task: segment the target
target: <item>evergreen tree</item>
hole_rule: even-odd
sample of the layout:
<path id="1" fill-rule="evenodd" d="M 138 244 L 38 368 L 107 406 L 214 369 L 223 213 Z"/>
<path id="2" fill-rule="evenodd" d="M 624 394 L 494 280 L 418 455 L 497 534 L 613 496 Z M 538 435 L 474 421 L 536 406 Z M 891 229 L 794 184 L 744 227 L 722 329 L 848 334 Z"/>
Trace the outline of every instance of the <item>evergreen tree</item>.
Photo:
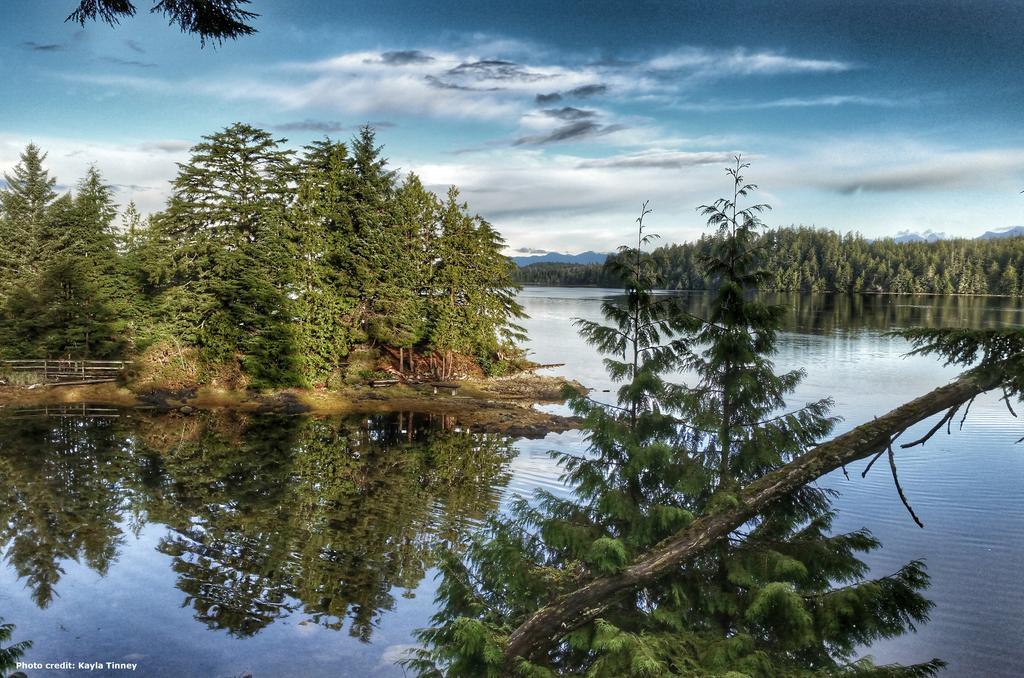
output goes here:
<path id="1" fill-rule="evenodd" d="M 301 271 L 297 294 L 303 326 L 307 370 L 310 378 L 321 379 L 335 371 L 354 344 L 367 341 L 403 349 L 414 347 L 424 339 L 426 319 L 426 290 L 429 284 L 438 206 L 436 198 L 412 174 L 398 189 L 370 129 L 365 127 L 353 141 L 353 156 L 349 156 L 347 145 L 327 140 L 310 145 L 303 161 L 293 217 Z"/>
<path id="2" fill-rule="evenodd" d="M 291 152 L 280 148 L 281 142 L 264 131 L 239 122 L 209 137 L 193 148 L 190 162 L 181 165 L 167 210 L 154 221 L 158 239 L 174 250 L 156 258 L 162 290 L 158 305 L 164 327 L 184 342 L 199 346 L 208 358 L 215 361 L 239 360 L 254 385 L 287 385 L 299 379 L 290 305 L 287 295 L 293 273 L 284 214 L 290 198 L 290 183 L 293 171 Z"/>
<path id="3" fill-rule="evenodd" d="M 63 196 L 46 209 L 37 230 L 35 260 L 36 272 L 26 272 L 9 295 L 4 308 L 2 330 L 8 353 L 19 356 L 94 358 L 114 357 L 124 352 L 129 302 L 125 297 L 127 290 L 119 286 L 115 277 L 118 261 L 112 222 L 116 213 L 111 191 L 96 168 L 92 167 L 78 184 L 75 194 Z"/>
<path id="4" fill-rule="evenodd" d="M 416 284 L 415 243 L 408 224 L 398 210 L 395 172 L 387 168 L 387 161 L 381 154 L 382 148 L 376 145 L 374 130 L 366 125 L 352 141 L 352 161 L 356 179 L 353 185 L 352 219 L 355 237 L 354 249 L 359 260 L 356 268 L 360 290 L 360 324 L 370 341 L 384 345 L 413 345 L 422 333 L 422 318 L 419 312 L 420 292 Z"/>
<path id="5" fill-rule="evenodd" d="M 513 265 L 500 253 L 505 243 L 490 224 L 479 217 L 469 216 L 466 203 L 460 203 L 457 189 L 452 187 L 439 213 L 440 231 L 437 242 L 437 257 L 431 281 L 430 294 L 431 299 L 429 345 L 442 355 L 441 375 L 450 376 L 453 354 L 460 353 L 477 356 L 480 360 L 489 360 L 495 356 L 501 359 L 515 341 L 523 337 L 523 330 L 514 321 L 524 316 L 515 296 L 520 288 L 511 279 Z"/>
<path id="6" fill-rule="evenodd" d="M 396 192 L 395 215 L 399 238 L 397 243 L 401 254 L 402 277 L 407 292 L 395 307 L 394 331 L 390 344 L 400 349 L 400 369 L 406 349 L 411 350 L 426 340 L 430 322 L 431 286 L 439 255 L 440 222 L 441 204 L 436 195 L 424 188 L 418 176 L 410 173 Z"/>
<path id="7" fill-rule="evenodd" d="M 56 181 L 43 166 L 47 155 L 31 142 L 20 155 L 19 163 L 9 172 L 2 175 L 7 186 L 0 192 L 0 242 L 5 243 L 0 253 L 0 301 L 18 278 L 34 271 L 39 233 L 48 209 L 58 195 L 54 190 Z"/>
<path id="8" fill-rule="evenodd" d="M 340 377 L 352 347 L 363 344 L 397 357 L 401 371 L 418 351 L 442 351 L 441 373 L 452 375 L 456 354 L 490 372 L 504 370 L 520 332 L 513 322 L 522 314 L 500 236 L 484 220 L 469 215 L 453 193 L 446 207 L 412 174 L 399 184 L 370 127 L 364 127 L 348 145 L 326 139 L 308 146 L 299 162 L 267 132 L 239 123 L 208 137 L 192 149 L 191 161 L 181 165 L 167 208 L 144 221 L 133 203 L 125 208 L 121 230 L 114 226 L 117 208 L 99 170 L 91 167 L 72 193 L 56 197 L 39 149 L 30 145 L 8 180 L 0 211 L 0 232 L 13 242 L 4 253 L 18 259 L 0 270 L 0 338 L 5 355 L 50 357 L 103 358 L 155 347 L 198 355 L 188 378 L 265 386 L 327 383 Z"/>
<path id="9" fill-rule="evenodd" d="M 351 187 L 355 177 L 346 145 L 326 139 L 308 145 L 300 163 L 296 195 L 290 218 L 298 263 L 295 283 L 296 313 L 304 376 L 316 384 L 337 371 L 351 347 L 361 336 L 355 325 L 358 301 L 353 254 L 354 234 L 350 217 Z"/>
<path id="10" fill-rule="evenodd" d="M 150 13 L 161 13 L 171 25 L 177 25 L 182 32 L 199 36 L 201 46 L 205 47 L 207 39 L 221 45 L 225 39 L 234 39 L 256 33 L 256 29 L 249 23 L 259 15 L 245 9 L 251 0 L 159 0 L 150 9 Z M 65 20 L 78 23 L 84 27 L 87 22 L 100 20 L 112 26 L 118 25 L 123 18 L 135 16 L 136 8 L 132 0 L 80 0 L 78 6 Z"/>
<path id="11" fill-rule="evenodd" d="M 130 202 L 123 211 L 121 217 L 121 229 L 114 234 L 117 253 L 114 270 L 112 277 L 115 289 L 114 303 L 118 313 L 122 319 L 124 335 L 136 348 L 140 340 L 144 338 L 152 312 L 148 305 L 148 299 L 144 286 L 146 273 L 141 253 L 148 229 L 148 220 L 144 223 L 142 216 L 134 202 Z"/>
<path id="12" fill-rule="evenodd" d="M 998 293 L 1003 295 L 1016 297 L 1019 296 L 1020 289 L 1018 279 L 1018 273 L 1016 267 L 1012 264 L 1007 264 L 999 275 Z"/>
<path id="13" fill-rule="evenodd" d="M 31 641 L 21 641 L 5 647 L 0 646 L 0 675 L 6 675 L 6 672 L 16 668 L 17 662 L 32 645 Z M 14 624 L 4 623 L 2 616 L 0 619 L 0 642 L 9 642 L 13 636 Z"/>
<path id="14" fill-rule="evenodd" d="M 575 493 L 567 499 L 541 492 L 534 503 L 518 500 L 509 517 L 494 521 L 472 542 L 467 559 L 448 558 L 433 628 L 419 634 L 427 647 L 407 664 L 424 675 L 572 675 L 611 676 L 642 675 L 721 676 L 932 675 L 942 664 L 937 661 L 909 667 L 875 667 L 869 659 L 853 660 L 855 649 L 876 639 L 896 636 L 926 618 L 930 605 L 918 592 L 928 583 L 922 565 L 916 562 L 878 580 L 863 580 L 868 568 L 858 556 L 879 546 L 866 531 L 833 535 L 828 493 L 810 485 L 794 491 L 700 557 L 606 605 L 601 617 L 549 642 L 544 650 L 513 667 L 505 666 L 504 645 L 512 629 L 545 604 L 602 576 L 614 575 L 700 515 L 707 515 L 735 504 L 737 489 L 797 456 L 832 429 L 828 399 L 786 413 L 785 398 L 803 377 L 800 371 L 776 375 L 771 361 L 782 310 L 750 296 L 767 275 L 758 262 L 758 213 L 767 207 L 738 205 L 755 187 L 744 182 L 740 159 L 729 171 L 734 183 L 732 195 L 702 209 L 715 233 L 699 265 L 718 290 L 707 317 L 685 316 L 669 302 L 654 296 L 652 266 L 639 250 L 648 241 L 639 225 L 638 247 L 622 250 L 615 263 L 626 287 L 626 305 L 603 308 L 608 325 L 579 322 L 584 337 L 607 356 L 608 374 L 622 383 L 614 406 L 576 397 L 572 406 L 584 418 L 589 454 L 556 454 Z M 697 378 L 692 386 L 669 384 L 664 375 L 682 366 Z"/>

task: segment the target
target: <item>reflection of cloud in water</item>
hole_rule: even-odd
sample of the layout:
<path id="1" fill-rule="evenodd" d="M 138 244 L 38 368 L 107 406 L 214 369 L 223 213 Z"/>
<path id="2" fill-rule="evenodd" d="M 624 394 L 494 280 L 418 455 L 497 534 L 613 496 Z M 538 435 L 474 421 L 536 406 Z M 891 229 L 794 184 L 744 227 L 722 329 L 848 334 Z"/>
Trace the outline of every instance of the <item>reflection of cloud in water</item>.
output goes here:
<path id="1" fill-rule="evenodd" d="M 389 665 L 395 664 L 406 658 L 420 646 L 414 644 L 395 644 L 386 647 L 383 651 L 381 657 L 378 667 L 383 667 Z"/>

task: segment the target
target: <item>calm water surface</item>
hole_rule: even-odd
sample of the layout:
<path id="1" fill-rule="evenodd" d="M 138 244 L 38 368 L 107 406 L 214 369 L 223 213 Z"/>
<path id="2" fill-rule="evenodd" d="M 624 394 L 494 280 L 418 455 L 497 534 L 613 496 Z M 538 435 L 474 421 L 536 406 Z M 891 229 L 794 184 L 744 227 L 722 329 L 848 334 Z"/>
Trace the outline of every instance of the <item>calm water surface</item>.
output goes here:
<path id="1" fill-rule="evenodd" d="M 25 661 L 137 661 L 142 676 L 402 676 L 394 662 L 413 642 L 412 631 L 428 622 L 434 593 L 432 549 L 456 541 L 512 496 L 543 487 L 561 492 L 547 450 L 580 448 L 576 432 L 535 441 L 465 433 L 450 419 L 402 415 L 349 419 L 315 419 L 222 415 L 173 419 L 87 410 L 0 419 L 0 614 L 35 644 Z M 875 575 L 890 574 L 910 559 L 925 558 L 932 578 L 933 619 L 916 633 L 870 647 L 878 662 L 945 659 L 951 676 L 1024 676 L 1024 588 L 1018 578 L 1024 555 L 1024 447 L 1013 445 L 1024 429 L 993 396 L 975 402 L 963 430 L 897 454 L 902 484 L 926 526 L 917 529 L 900 504 L 886 468 L 860 478 L 861 464 L 822 482 L 839 490 L 837 531 L 869 527 L 885 546 L 868 557 Z M 787 296 L 778 299 L 792 309 L 777 361 L 778 369 L 806 368 L 807 377 L 792 401 L 797 404 L 833 395 L 843 431 L 946 382 L 957 373 L 928 358 L 904 358 L 906 343 L 883 334 L 891 328 L 916 325 L 987 327 L 1024 325 L 1022 305 L 1005 299 Z M 610 290 L 529 288 L 523 294 L 533 358 L 600 391 L 610 388 L 598 358 L 574 335 L 570 317 L 596 318 Z M 688 300 L 697 311 L 707 299 L 693 294 Z M 32 670 L 32 676 L 67 674 Z"/>

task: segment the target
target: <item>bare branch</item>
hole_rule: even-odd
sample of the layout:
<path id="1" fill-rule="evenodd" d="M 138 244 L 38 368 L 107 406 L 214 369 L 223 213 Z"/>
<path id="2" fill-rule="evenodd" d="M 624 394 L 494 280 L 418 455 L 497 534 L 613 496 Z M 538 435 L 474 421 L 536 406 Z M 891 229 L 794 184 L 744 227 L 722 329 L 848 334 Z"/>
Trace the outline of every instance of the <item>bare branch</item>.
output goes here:
<path id="1" fill-rule="evenodd" d="M 951 408 L 929 432 L 922 437 L 912 442 L 901 445 L 903 449 L 909 448 L 918 445 L 922 445 L 928 440 L 945 424 L 951 421 L 956 412 L 960 408 L 960 403 Z"/>
<path id="2" fill-rule="evenodd" d="M 1001 398 L 1005 403 L 1011 415 L 1016 418 L 1018 416 L 1010 404 L 1010 395 L 1004 385 L 1003 390 L 1003 397 Z"/>
<path id="3" fill-rule="evenodd" d="M 918 517 L 909 503 L 899 481 L 893 450 L 891 446 L 888 446 L 888 457 L 894 483 L 898 493 L 899 497 L 915 522 L 920 528 L 924 529 L 924 524 Z"/>
<path id="4" fill-rule="evenodd" d="M 971 400 L 967 402 L 966 408 L 959 425 L 959 429 L 962 430 L 967 417 L 971 406 L 975 399 L 971 397 Z"/>

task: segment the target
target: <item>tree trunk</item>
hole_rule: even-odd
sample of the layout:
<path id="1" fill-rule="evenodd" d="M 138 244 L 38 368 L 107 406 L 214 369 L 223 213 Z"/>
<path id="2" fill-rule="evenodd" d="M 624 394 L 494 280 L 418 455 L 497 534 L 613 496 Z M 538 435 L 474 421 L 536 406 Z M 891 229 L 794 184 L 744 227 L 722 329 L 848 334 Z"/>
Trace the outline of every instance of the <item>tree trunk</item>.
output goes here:
<path id="1" fill-rule="evenodd" d="M 546 645 L 552 644 L 569 632 L 597 618 L 620 595 L 670 573 L 690 558 L 704 551 L 767 508 L 772 502 L 838 468 L 888 448 L 894 438 L 911 426 L 937 413 L 959 406 L 980 394 L 998 387 L 1003 381 L 1003 372 L 997 368 L 985 372 L 967 371 L 957 379 L 825 443 L 820 444 L 797 459 L 749 484 L 738 493 L 736 506 L 711 515 L 701 516 L 687 527 L 659 544 L 619 574 L 597 579 L 565 595 L 531 615 L 510 635 L 505 650 L 506 661 L 510 667 L 517 657 L 528 658 Z"/>

